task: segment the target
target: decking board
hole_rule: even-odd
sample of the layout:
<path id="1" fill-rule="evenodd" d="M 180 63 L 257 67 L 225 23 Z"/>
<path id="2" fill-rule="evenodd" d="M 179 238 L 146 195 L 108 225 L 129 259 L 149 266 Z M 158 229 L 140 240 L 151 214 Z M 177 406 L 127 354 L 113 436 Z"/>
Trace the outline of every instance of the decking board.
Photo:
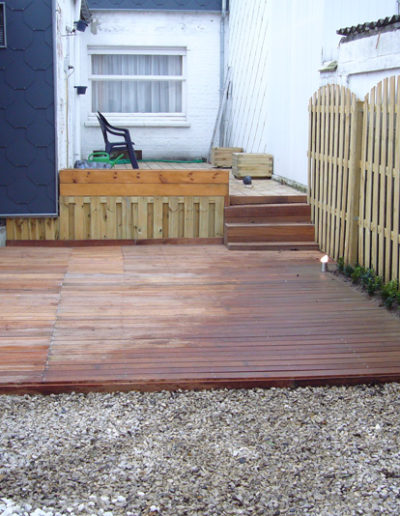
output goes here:
<path id="1" fill-rule="evenodd" d="M 313 251 L 289 252 L 231 252 L 220 246 L 168 246 L 134 247 L 116 246 L 90 248 L 0 248 L 0 392 L 49 392 L 176 389 L 180 388 L 249 387 L 356 383 L 400 380 L 400 320 L 332 274 L 320 273 L 320 253 Z"/>

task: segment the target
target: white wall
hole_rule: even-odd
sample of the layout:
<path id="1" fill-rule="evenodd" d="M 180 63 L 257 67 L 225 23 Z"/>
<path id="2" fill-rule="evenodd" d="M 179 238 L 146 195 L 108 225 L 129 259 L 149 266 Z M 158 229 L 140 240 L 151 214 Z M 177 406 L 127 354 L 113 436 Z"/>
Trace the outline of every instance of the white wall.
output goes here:
<path id="1" fill-rule="evenodd" d="M 232 70 L 232 93 L 227 114 L 224 145 L 241 146 L 248 152 L 267 152 L 274 155 L 275 173 L 302 184 L 307 183 L 308 104 L 310 96 L 321 85 L 319 69 L 323 62 L 336 58 L 340 37 L 335 34 L 339 28 L 374 20 L 397 13 L 397 0 L 254 0 L 250 2 L 243 0 L 230 0 L 229 54 L 228 63 Z"/>
<path id="2" fill-rule="evenodd" d="M 187 51 L 187 79 L 186 83 L 187 99 L 187 121 L 178 125 L 142 122 L 133 122 L 128 124 L 136 149 L 143 149 L 143 159 L 185 159 L 205 157 L 208 151 L 219 103 L 220 57 L 219 47 L 220 27 L 220 18 L 219 14 L 201 13 L 184 13 L 121 11 L 98 11 L 94 13 L 94 22 L 91 29 L 81 35 L 80 76 L 75 78 L 81 84 L 88 85 L 89 60 L 87 54 L 87 46 L 114 46 L 185 47 Z M 104 148 L 100 129 L 91 116 L 90 90 L 87 95 L 79 97 L 81 126 L 81 154 L 84 159 L 92 150 Z"/>
<path id="3" fill-rule="evenodd" d="M 57 150 L 58 168 L 64 168 L 72 163 L 74 150 L 72 145 L 73 119 L 72 114 L 74 107 L 74 102 L 75 98 L 72 86 L 74 68 L 69 69 L 68 66 L 72 66 L 74 46 L 77 42 L 78 35 L 71 35 L 70 29 L 72 29 L 78 7 L 74 0 L 57 0 L 56 5 L 56 39 L 55 43 L 56 49 L 55 55 L 56 57 L 56 109 L 57 131 Z"/>

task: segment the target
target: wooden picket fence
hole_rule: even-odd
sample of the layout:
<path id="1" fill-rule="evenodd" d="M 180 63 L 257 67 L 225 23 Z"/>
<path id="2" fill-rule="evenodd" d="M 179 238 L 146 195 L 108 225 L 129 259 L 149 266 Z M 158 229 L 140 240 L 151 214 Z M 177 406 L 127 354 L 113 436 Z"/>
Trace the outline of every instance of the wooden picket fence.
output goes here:
<path id="1" fill-rule="evenodd" d="M 400 146 L 400 78 L 391 77 L 386 79 L 373 88 L 362 103 L 348 88 L 332 85 L 321 87 L 311 98 L 309 108 L 309 201 L 312 207 L 312 218 L 315 225 L 316 238 L 322 250 L 335 259 L 343 256 L 346 262 L 372 268 L 387 281 L 400 278 L 399 260 Z"/>

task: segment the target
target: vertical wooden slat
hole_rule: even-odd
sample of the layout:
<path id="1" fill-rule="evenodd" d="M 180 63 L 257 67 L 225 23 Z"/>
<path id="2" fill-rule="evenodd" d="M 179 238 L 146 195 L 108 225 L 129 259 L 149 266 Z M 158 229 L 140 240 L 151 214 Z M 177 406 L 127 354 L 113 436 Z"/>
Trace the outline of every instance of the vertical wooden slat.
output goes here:
<path id="1" fill-rule="evenodd" d="M 137 240 L 138 236 L 138 201 L 139 197 L 134 197 L 136 198 L 130 198 L 130 213 L 132 224 L 132 238 Z"/>
<path id="2" fill-rule="evenodd" d="M 398 140 L 400 133 L 400 75 L 397 80 L 396 102 L 395 106 L 396 110 L 396 132 L 397 138 L 395 147 L 394 170 L 395 174 L 394 187 L 394 198 L 393 221 L 393 239 L 392 278 L 395 279 L 400 279 L 399 260 L 399 215 L 400 193 L 400 145 L 398 144 Z"/>
<path id="3" fill-rule="evenodd" d="M 344 255 L 346 263 L 354 265 L 358 262 L 358 224 L 360 193 L 360 161 L 362 138 L 362 119 L 363 111 L 361 102 L 356 101 L 354 96 L 352 100 L 351 119 L 350 148 L 351 152 L 349 164 L 349 179 L 347 204 L 348 208 L 347 225 L 345 243 L 345 250 Z"/>
<path id="4" fill-rule="evenodd" d="M 366 206 L 367 174 L 366 166 L 368 153 L 368 134 L 369 106 L 368 95 L 363 102 L 363 117 L 362 140 L 361 150 L 360 171 L 361 176 L 360 179 L 360 191 L 358 233 L 358 260 L 360 265 L 364 266 L 365 262 L 365 230 L 364 225 L 366 214 Z"/>
<path id="5" fill-rule="evenodd" d="M 208 209 L 208 198 L 202 197 L 200 197 L 199 225 L 199 237 L 202 238 L 206 238 L 208 235 L 208 224 L 209 224 L 208 220 L 209 216 Z"/>
<path id="6" fill-rule="evenodd" d="M 148 196 L 147 201 L 147 234 L 146 239 L 150 239 L 154 238 L 154 198 Z"/>
<path id="7" fill-rule="evenodd" d="M 169 238 L 177 238 L 179 233 L 178 232 L 179 225 L 178 202 L 178 197 L 169 197 L 169 213 L 168 232 Z"/>
<path id="8" fill-rule="evenodd" d="M 73 230 L 74 240 L 81 240 L 85 239 L 85 228 L 83 220 L 84 210 L 83 208 L 84 204 L 84 197 L 75 197 L 74 202 L 74 209 Z"/>
<path id="9" fill-rule="evenodd" d="M 372 169 L 373 176 L 372 197 L 372 209 L 371 232 L 371 267 L 378 273 L 378 236 L 379 214 L 379 170 L 381 125 L 381 118 L 382 86 L 379 82 L 375 91 L 376 94 L 375 99 L 375 107 L 373 115 L 375 122 L 374 150 L 373 154 Z"/>
<path id="10" fill-rule="evenodd" d="M 224 202 L 222 198 L 220 197 L 215 197 L 215 237 L 223 237 L 224 229 Z"/>
<path id="11" fill-rule="evenodd" d="M 138 197 L 138 204 L 137 227 L 137 239 L 147 239 L 147 225 L 148 221 L 147 212 L 147 197 Z"/>
<path id="12" fill-rule="evenodd" d="M 374 143 L 375 121 L 374 112 L 375 114 L 375 86 L 371 91 L 369 96 L 368 113 L 368 142 L 367 146 L 368 150 L 367 160 L 365 174 L 366 172 L 366 180 L 365 219 L 369 226 L 368 230 L 365 233 L 364 240 L 365 242 L 364 247 L 365 267 L 372 267 L 371 256 L 371 233 L 372 211 L 372 205 L 373 173 L 373 161 Z"/>
<path id="13" fill-rule="evenodd" d="M 339 241 L 339 256 L 344 256 L 345 244 L 347 225 L 347 193 L 349 177 L 350 147 L 350 133 L 351 111 L 351 105 L 352 95 L 349 89 L 344 89 L 344 117 L 343 128 L 344 132 L 343 151 L 343 159 L 342 172 L 343 178 L 341 198 L 341 217 L 342 229 Z"/>
<path id="14" fill-rule="evenodd" d="M 381 109 L 381 124 L 380 159 L 377 169 L 379 172 L 380 187 L 379 185 L 379 210 L 378 233 L 378 246 L 379 252 L 378 261 L 378 273 L 388 280 L 389 276 L 385 269 L 385 243 L 386 239 L 385 235 L 386 219 L 385 221 L 387 194 L 387 179 L 386 175 L 387 171 L 387 150 L 388 128 L 387 120 L 388 112 L 388 81 L 386 78 L 383 82 Z"/>
<path id="15" fill-rule="evenodd" d="M 153 237 L 157 239 L 158 238 L 163 238 L 163 197 L 155 197 L 153 207 Z"/>
<path id="16" fill-rule="evenodd" d="M 184 212 L 184 238 L 194 238 L 194 201 L 193 197 L 188 197 L 185 199 Z"/>
<path id="17" fill-rule="evenodd" d="M 393 155 L 396 142 L 394 133 L 395 125 L 395 78 L 393 75 L 388 82 L 388 110 L 387 160 L 387 181 L 386 204 L 386 230 L 385 234 L 386 238 L 385 253 L 385 280 L 387 281 L 391 278 L 392 270 L 392 259 L 393 255 L 392 251 L 394 243 L 393 242 L 393 234 L 392 230 L 393 226 L 393 213 L 394 209 L 393 194 L 393 168 L 394 164 Z"/>
<path id="18" fill-rule="evenodd" d="M 184 238 L 184 226 L 185 220 L 184 222 L 185 210 L 184 211 L 185 198 L 183 197 L 179 197 L 178 200 L 178 232 L 179 238 Z"/>

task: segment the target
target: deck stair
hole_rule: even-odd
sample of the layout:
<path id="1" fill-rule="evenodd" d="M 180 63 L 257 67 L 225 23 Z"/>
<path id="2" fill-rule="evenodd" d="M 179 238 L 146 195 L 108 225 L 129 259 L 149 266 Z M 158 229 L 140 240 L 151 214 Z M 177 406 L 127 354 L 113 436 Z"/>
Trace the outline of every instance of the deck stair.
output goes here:
<path id="1" fill-rule="evenodd" d="M 279 196 L 274 195 L 261 197 L 255 196 L 230 196 L 230 206 L 225 207 L 224 240 L 226 246 L 232 250 L 301 250 L 319 249 L 315 239 L 314 226 L 311 222 L 311 210 L 305 195 L 295 195 Z"/>

